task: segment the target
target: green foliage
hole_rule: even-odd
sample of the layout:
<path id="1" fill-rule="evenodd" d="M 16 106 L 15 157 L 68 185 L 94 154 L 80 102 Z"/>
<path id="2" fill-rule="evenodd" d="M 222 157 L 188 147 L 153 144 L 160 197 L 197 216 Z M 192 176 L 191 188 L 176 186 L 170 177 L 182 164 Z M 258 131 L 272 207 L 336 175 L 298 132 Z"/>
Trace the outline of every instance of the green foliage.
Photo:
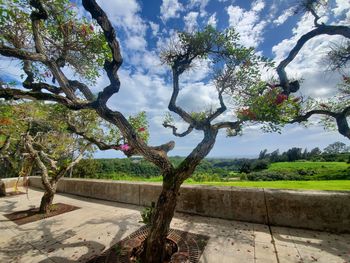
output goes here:
<path id="1" fill-rule="evenodd" d="M 194 174 L 191 177 L 185 181 L 188 182 L 200 182 L 221 181 L 222 179 L 222 178 L 219 174 L 213 173 L 202 173 L 198 172 Z"/>
<path id="2" fill-rule="evenodd" d="M 296 173 L 285 172 L 279 171 L 262 171 L 260 172 L 254 172 L 247 174 L 247 179 L 250 181 L 269 181 L 288 180 L 305 180 L 305 178 L 303 176 Z"/>
<path id="3" fill-rule="evenodd" d="M 96 174 L 100 171 L 101 167 L 101 163 L 94 159 L 82 159 L 79 163 L 75 165 L 73 169 L 73 173 L 72 173 L 74 177 L 83 178 L 96 178 Z"/>
<path id="4" fill-rule="evenodd" d="M 270 178 L 278 176 L 279 173 L 283 178 L 277 180 L 331 180 L 340 179 L 338 180 L 350 179 L 350 166 L 345 162 L 310 162 L 306 161 L 302 162 L 287 162 L 273 163 L 265 173 L 262 173 L 261 176 L 266 176 L 266 178 Z M 255 175 L 257 179 L 261 175 Z"/>
<path id="5" fill-rule="evenodd" d="M 298 97 L 284 95 L 280 89 L 274 87 L 270 88 L 266 88 L 266 83 L 261 82 L 250 89 L 250 94 L 245 96 L 244 103 L 241 108 L 237 111 L 237 118 L 243 121 L 252 121 L 265 123 L 263 130 L 267 132 L 274 131 L 279 131 L 281 126 L 282 126 L 290 120 L 292 116 L 296 116 L 300 111 L 300 102 Z"/>
<path id="6" fill-rule="evenodd" d="M 146 143 L 148 142 L 150 134 L 149 135 L 149 130 L 146 112 L 144 111 L 141 112 L 134 116 L 130 116 L 128 119 L 129 123 L 133 126 L 134 129 L 137 133 L 140 138 Z"/>
<path id="7" fill-rule="evenodd" d="M 147 207 L 143 209 L 140 213 L 141 213 L 142 220 L 138 222 L 143 223 L 147 225 L 150 225 L 151 223 L 152 218 L 155 208 L 155 204 L 153 201 L 151 204 L 151 207 Z"/>
<path id="8" fill-rule="evenodd" d="M 349 152 L 349 147 L 344 143 L 340 142 L 336 142 L 329 145 L 324 149 L 324 153 L 329 154 L 335 154 Z"/>
<path id="9" fill-rule="evenodd" d="M 98 29 L 98 25 L 94 20 L 90 20 L 80 17 L 78 7 L 68 0 L 44 0 L 43 3 L 48 13 L 48 17 L 45 21 L 40 23 L 40 34 L 42 35 L 45 52 L 52 58 L 56 60 L 60 60 L 63 64 L 71 69 L 81 78 L 90 82 L 94 82 L 100 73 L 99 71 L 103 66 L 105 59 L 111 59 L 111 53 L 102 31 Z M 30 15 L 33 10 L 28 1 L 21 0 L 7 1 L 0 1 L 0 2 L 0 12 L 1 16 L 0 23 L 0 32 L 1 30 L 0 40 L 6 44 L 16 48 L 29 50 L 35 48 L 32 40 L 32 32 Z M 37 63 L 32 63 L 33 71 L 37 80 L 41 80 L 53 77 L 46 67 Z"/>
<path id="10" fill-rule="evenodd" d="M 334 191 L 335 190 L 350 191 L 350 180 L 328 180 L 326 181 L 247 181 L 241 182 L 237 181 L 231 182 L 202 182 L 199 184 L 204 185 L 223 186 L 234 187 L 246 187 L 269 188 L 285 189 L 314 190 L 330 190 Z"/>
<path id="11" fill-rule="evenodd" d="M 71 134 L 67 129 L 67 117 L 70 113 L 65 107 L 55 104 L 48 104 L 40 102 L 28 102 L 18 101 L 16 102 L 1 102 L 0 107 L 0 111 L 4 116 L 2 119 L 3 125 L 0 126 L 0 133 L 4 136 L 11 135 L 11 143 L 9 151 L 11 154 L 12 162 L 16 167 L 17 171 L 21 165 L 23 157 L 22 154 L 27 152 L 23 146 L 22 135 L 27 132 L 34 138 L 33 145 L 35 149 L 45 152 L 51 159 L 56 161 L 59 168 L 67 165 L 72 159 L 73 152 L 79 151 L 86 145 L 86 141 Z M 49 168 L 49 175 L 55 174 Z M 87 149 L 92 151 L 92 148 Z"/>

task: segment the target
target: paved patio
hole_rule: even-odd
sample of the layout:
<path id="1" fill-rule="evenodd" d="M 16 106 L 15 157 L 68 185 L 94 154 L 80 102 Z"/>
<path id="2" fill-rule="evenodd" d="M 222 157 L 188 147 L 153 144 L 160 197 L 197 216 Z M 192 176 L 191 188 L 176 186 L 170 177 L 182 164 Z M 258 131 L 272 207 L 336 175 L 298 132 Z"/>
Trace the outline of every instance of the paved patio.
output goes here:
<path id="1" fill-rule="evenodd" d="M 29 189 L 28 195 L 20 195 L 0 199 L 0 263 L 11 262 L 46 262 L 83 262 L 114 244 L 139 228 L 142 224 L 138 223 L 142 207 L 63 194 L 57 194 L 53 202 L 61 202 L 81 207 L 81 209 L 39 221 L 19 226 L 13 223 L 2 215 L 5 214 L 34 207 L 39 205 L 42 192 L 36 189 Z M 201 259 L 201 263 L 246 263 L 320 262 L 329 263 L 350 263 L 350 234 L 337 235 L 328 233 L 280 227 L 271 227 L 271 233 L 268 226 L 264 225 L 225 220 L 181 214 L 177 214 L 172 223 L 172 227 L 178 229 L 206 235 L 210 238 Z"/>

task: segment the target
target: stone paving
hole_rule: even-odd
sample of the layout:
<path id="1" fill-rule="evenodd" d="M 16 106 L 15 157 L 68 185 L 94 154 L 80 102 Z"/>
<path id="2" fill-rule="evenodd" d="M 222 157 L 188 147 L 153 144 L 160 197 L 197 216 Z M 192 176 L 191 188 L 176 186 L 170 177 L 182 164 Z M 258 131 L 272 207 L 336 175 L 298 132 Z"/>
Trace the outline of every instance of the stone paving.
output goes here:
<path id="1" fill-rule="evenodd" d="M 51 263 L 56 262 L 84 262 L 90 258 L 108 248 L 139 228 L 143 224 L 139 223 L 142 207 L 63 194 L 56 194 L 54 202 L 61 202 L 81 207 L 80 209 L 60 215 L 20 226 L 18 226 L 3 216 L 5 214 L 34 207 L 39 205 L 42 192 L 38 190 L 29 189 L 28 195 L 19 195 L 0 199 L 0 263 L 27 262 Z M 210 238 L 200 260 L 201 263 L 274 263 L 295 262 L 350 263 L 350 234 L 335 235 L 330 233 L 280 227 L 269 227 L 265 225 L 225 220 L 181 214 L 177 214 L 172 222 L 172 227 L 178 229 L 206 235 Z"/>

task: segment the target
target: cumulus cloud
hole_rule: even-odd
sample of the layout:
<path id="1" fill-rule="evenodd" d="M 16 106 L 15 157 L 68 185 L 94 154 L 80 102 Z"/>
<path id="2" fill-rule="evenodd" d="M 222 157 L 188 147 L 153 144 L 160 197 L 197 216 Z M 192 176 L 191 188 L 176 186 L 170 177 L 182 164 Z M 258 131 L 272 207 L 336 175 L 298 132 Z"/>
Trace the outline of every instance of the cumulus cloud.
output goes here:
<path id="1" fill-rule="evenodd" d="M 346 0 L 336 0 L 336 5 L 334 9 L 332 10 L 335 16 L 339 16 L 345 14 L 348 19 L 350 19 L 350 1 Z"/>
<path id="2" fill-rule="evenodd" d="M 189 12 L 184 18 L 185 27 L 185 31 L 191 32 L 195 31 L 198 27 L 197 19 L 198 17 L 198 12 Z"/>
<path id="3" fill-rule="evenodd" d="M 99 0 L 98 2 L 107 14 L 112 23 L 123 28 L 131 33 L 144 35 L 147 28 L 146 24 L 143 21 L 139 14 L 141 10 L 140 6 L 136 0 L 130 0 L 126 1 L 122 0 L 115 0 L 111 1 L 107 0 Z"/>
<path id="4" fill-rule="evenodd" d="M 336 90 L 336 84 L 339 83 L 341 76 L 336 72 L 331 72 L 327 71 L 327 65 L 324 59 L 330 49 L 330 46 L 334 43 L 342 42 L 344 38 L 340 36 L 331 36 L 321 35 L 310 40 L 306 43 L 292 62 L 287 66 L 286 71 L 290 77 L 299 78 L 303 79 L 301 92 L 305 95 L 316 97 L 328 97 L 333 96 Z M 275 56 L 275 61 L 278 63 L 286 57 L 302 35 L 313 29 L 313 17 L 309 14 L 305 14 L 293 29 L 293 35 L 290 39 L 285 39 L 273 47 L 272 50 Z M 325 16 L 323 21 L 328 20 Z"/>
<path id="5" fill-rule="evenodd" d="M 294 12 L 293 10 L 295 9 L 291 8 L 288 8 L 290 9 L 285 10 L 279 17 L 274 20 L 273 21 L 274 24 L 278 26 L 281 25 L 286 22 L 288 18 L 292 16 Z"/>
<path id="6" fill-rule="evenodd" d="M 169 19 L 172 18 L 178 18 L 180 14 L 180 12 L 184 10 L 183 5 L 179 2 L 176 0 L 163 0 L 160 10 L 161 19 L 165 22 Z"/>
<path id="7" fill-rule="evenodd" d="M 152 35 L 156 37 L 158 35 L 159 31 L 159 26 L 158 24 L 151 21 L 149 21 L 150 26 L 152 31 Z"/>
<path id="8" fill-rule="evenodd" d="M 262 11 L 263 10 L 265 6 L 265 2 L 262 0 L 258 0 L 254 2 L 253 2 L 251 6 L 251 9 L 252 11 L 257 13 Z"/>
<path id="9" fill-rule="evenodd" d="M 257 47 L 263 40 L 262 34 L 267 22 L 260 19 L 260 13 L 263 9 L 265 5 L 263 1 L 257 1 L 253 2 L 251 6 L 251 10 L 248 11 L 238 6 L 234 6 L 232 5 L 227 8 L 227 12 L 229 16 L 229 25 L 235 28 L 235 29 L 239 34 L 241 43 L 246 46 L 253 47 Z"/>
<path id="10" fill-rule="evenodd" d="M 209 1 L 210 0 L 190 0 L 190 2 L 188 8 L 190 9 L 194 8 L 199 7 L 200 15 L 202 17 L 206 16 L 207 14 L 206 10 L 205 9 Z"/>
<path id="11" fill-rule="evenodd" d="M 208 21 L 208 25 L 210 25 L 214 27 L 215 29 L 217 25 L 217 22 L 216 13 L 215 13 L 209 17 Z"/>

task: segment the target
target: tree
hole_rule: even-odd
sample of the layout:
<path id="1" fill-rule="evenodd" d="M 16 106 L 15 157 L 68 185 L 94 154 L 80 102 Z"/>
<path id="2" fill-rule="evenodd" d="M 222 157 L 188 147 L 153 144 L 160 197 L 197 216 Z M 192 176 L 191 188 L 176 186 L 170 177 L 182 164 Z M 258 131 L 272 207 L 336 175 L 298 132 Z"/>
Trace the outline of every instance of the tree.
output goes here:
<path id="1" fill-rule="evenodd" d="M 272 152 L 271 151 L 270 158 L 270 162 L 278 162 L 279 160 L 280 155 L 279 153 L 279 149 L 276 150 Z"/>
<path id="2" fill-rule="evenodd" d="M 0 158 L 1 162 L 5 164 L 6 166 L 6 163 L 12 163 L 8 161 L 8 156 L 7 151 L 9 147 L 10 143 L 10 136 L 6 136 L 4 141 L 1 147 L 0 148 Z M 1 180 L 2 178 L 0 177 L 0 197 L 6 196 L 6 190 L 5 183 Z"/>
<path id="3" fill-rule="evenodd" d="M 90 143 L 78 138 L 74 137 L 72 133 L 67 130 L 66 117 L 68 114 L 67 110 L 60 105 L 46 104 L 35 102 L 15 102 L 8 105 L 1 105 L 6 108 L 10 107 L 7 116 L 8 120 L 7 124 L 2 126 L 0 130 L 3 134 L 12 134 L 11 135 L 14 151 L 13 155 L 17 156 L 16 161 L 21 163 L 20 167 L 19 176 L 27 177 L 33 173 L 39 172 L 41 176 L 45 191 L 40 204 L 39 212 L 44 213 L 48 212 L 52 203 L 59 179 L 65 175 L 82 157 L 85 151 L 90 147 Z M 77 157 L 73 159 L 71 158 L 73 150 L 79 152 Z M 11 147 L 8 139 L 7 148 Z M 55 114 L 55 119 L 51 118 Z M 10 135 L 6 136 L 10 139 Z"/>
<path id="4" fill-rule="evenodd" d="M 318 23 L 321 17 L 318 13 L 318 8 L 323 5 L 327 5 L 327 1 L 317 0 L 302 0 L 296 11 L 310 12 L 314 18 L 314 29 L 301 36 L 286 58 L 278 65 L 277 70 L 280 81 L 286 94 L 299 90 L 300 85 L 298 81 L 294 85 L 290 86 L 285 68 L 292 62 L 306 43 L 312 39 L 322 35 L 339 35 L 346 38 L 345 43 L 334 43 L 326 58 L 330 65 L 329 69 L 333 71 L 337 70 L 343 73 L 343 82 L 338 84 L 340 93 L 331 98 L 323 100 L 310 98 L 304 100 L 300 105 L 300 111 L 288 123 L 301 123 L 306 121 L 311 117 L 317 115 L 322 117 L 322 122 L 326 128 L 334 129 L 337 128 L 338 132 L 350 140 L 350 130 L 348 122 L 348 118 L 350 114 L 350 81 L 349 72 L 341 71 L 349 66 L 350 57 L 350 27 L 345 25 L 328 25 L 324 23 Z"/>
<path id="5" fill-rule="evenodd" d="M 322 153 L 320 149 L 317 147 L 316 147 L 312 149 L 309 154 L 309 158 L 310 156 L 311 158 L 319 155 Z"/>
<path id="6" fill-rule="evenodd" d="M 302 148 L 292 147 L 294 148 L 289 149 L 286 153 L 289 163 L 290 162 L 302 159 L 303 155 L 302 154 Z"/>
<path id="7" fill-rule="evenodd" d="M 24 90 L 12 87 L 0 89 L 0 97 L 7 99 L 19 99 L 46 100 L 61 104 L 72 110 L 93 109 L 99 116 L 117 127 L 125 143 L 113 145 L 108 145 L 91 136 L 84 136 L 85 132 L 75 131 L 104 149 L 114 149 L 123 151 L 127 156 L 140 155 L 157 166 L 162 171 L 163 181 L 162 190 L 151 219 L 151 228 L 145 244 L 144 262 L 162 262 L 165 241 L 174 212 L 181 184 L 192 175 L 195 169 L 213 147 L 219 130 L 226 129 L 228 136 L 234 136 L 240 133 L 243 124 L 267 122 L 266 130 L 278 130 L 281 123 L 286 123 L 301 110 L 298 98 L 291 94 L 299 89 L 299 81 L 289 81 L 284 70 L 304 43 L 313 36 L 319 34 L 342 34 L 348 28 L 322 25 L 304 37 L 292 51 L 289 57 L 278 66 L 279 83 L 270 84 L 262 80 L 260 68 L 270 68 L 274 65 L 268 60 L 255 54 L 254 49 L 241 46 L 238 41 L 239 37 L 232 28 L 220 33 L 209 26 L 201 32 L 190 33 L 180 33 L 178 41 L 162 53 L 162 59 L 171 69 L 173 85 L 172 95 L 168 107 L 170 111 L 188 124 L 187 130 L 178 133 L 173 117 L 168 117 L 164 123 L 164 127 L 172 129 L 174 136 L 183 137 L 195 130 L 202 132 L 203 138 L 190 154 L 175 167 L 166 154 L 175 146 L 173 141 L 157 146 L 148 146 L 142 135 L 145 126 L 135 130 L 131 122 L 119 111 L 109 109 L 107 103 L 111 96 L 119 92 L 121 82 L 118 75 L 118 71 L 123 61 L 118 40 L 114 29 L 105 13 L 94 0 L 83 0 L 84 8 L 100 26 L 101 30 L 95 30 L 97 25 L 87 19 L 79 20 L 77 15 L 71 9 L 68 2 L 63 0 L 51 1 L 30 0 L 30 6 L 23 7 L 22 2 L 10 5 L 3 4 L 1 12 L 5 14 L 0 22 L 1 35 L 0 51 L 1 55 L 22 60 L 26 77 L 23 83 Z M 177 104 L 180 87 L 180 78 L 196 61 L 206 59 L 212 61 L 213 71 L 212 78 L 218 92 L 219 107 L 201 112 L 187 112 Z M 90 87 L 102 66 L 110 82 L 97 96 L 92 95 Z M 223 96 L 231 96 L 234 112 L 230 121 L 217 122 L 217 118 L 227 110 Z M 82 81 L 70 79 L 63 73 L 66 66 L 82 77 Z M 47 78 L 52 78 L 52 85 Z"/>
<path id="8" fill-rule="evenodd" d="M 265 159 L 267 155 L 267 149 L 263 149 L 265 150 L 260 151 L 258 159 Z"/>
<path id="9" fill-rule="evenodd" d="M 335 142 L 331 144 L 324 148 L 323 152 L 329 154 L 334 154 L 343 153 L 348 151 L 348 148 L 346 144 L 341 142 Z"/>

